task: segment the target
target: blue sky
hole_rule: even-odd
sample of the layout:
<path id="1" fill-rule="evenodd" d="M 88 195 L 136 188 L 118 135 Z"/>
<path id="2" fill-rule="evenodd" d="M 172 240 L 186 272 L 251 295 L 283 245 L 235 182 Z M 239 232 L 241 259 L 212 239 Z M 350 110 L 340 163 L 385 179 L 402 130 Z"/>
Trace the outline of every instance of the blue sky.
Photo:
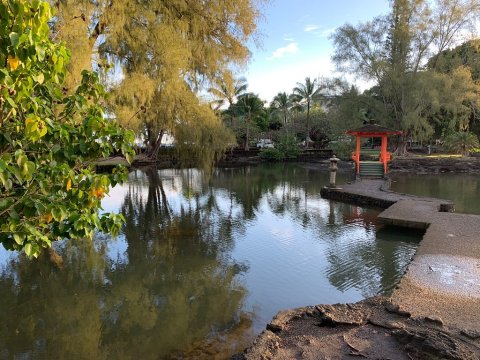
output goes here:
<path id="1" fill-rule="evenodd" d="M 262 99 L 269 101 L 279 92 L 285 91 L 289 94 L 297 82 L 303 82 L 305 77 L 334 76 L 334 67 L 331 63 L 330 58 L 333 53 L 332 41 L 328 37 L 336 28 L 346 23 L 356 24 L 372 19 L 376 16 L 388 13 L 389 7 L 387 0 L 271 0 L 263 9 L 264 19 L 259 23 L 261 47 L 251 44 L 252 58 L 247 68 L 243 73 L 247 79 L 249 86 L 249 91 L 259 94 Z M 358 86 L 362 87 L 362 83 L 358 82 Z M 350 77 L 350 81 L 355 80 Z"/>

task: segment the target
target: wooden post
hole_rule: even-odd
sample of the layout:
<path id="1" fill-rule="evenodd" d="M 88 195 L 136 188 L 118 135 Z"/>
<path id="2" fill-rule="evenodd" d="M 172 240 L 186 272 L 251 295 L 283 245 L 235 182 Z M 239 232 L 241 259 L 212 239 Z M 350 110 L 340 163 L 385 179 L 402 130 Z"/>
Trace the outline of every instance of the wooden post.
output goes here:
<path id="1" fill-rule="evenodd" d="M 381 159 L 383 163 L 384 167 L 384 175 L 387 171 L 387 135 L 382 135 L 381 146 Z"/>
<path id="2" fill-rule="evenodd" d="M 358 175 L 360 171 L 360 149 L 361 147 L 360 136 L 358 133 L 356 136 L 356 170 Z"/>

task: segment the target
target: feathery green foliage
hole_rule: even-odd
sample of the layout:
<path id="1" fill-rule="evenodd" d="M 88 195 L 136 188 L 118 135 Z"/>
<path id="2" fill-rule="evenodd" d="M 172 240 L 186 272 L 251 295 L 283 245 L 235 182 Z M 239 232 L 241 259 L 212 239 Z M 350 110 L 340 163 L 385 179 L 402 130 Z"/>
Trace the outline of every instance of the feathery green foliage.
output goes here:
<path id="1" fill-rule="evenodd" d="M 376 91 L 385 108 L 388 124 L 404 132 L 404 141 L 408 138 L 425 139 L 433 134 L 434 129 L 432 120 L 443 111 L 459 128 L 464 120 L 464 103 L 469 100 L 476 87 L 465 69 L 459 69 L 448 74 L 436 71 L 436 63 L 439 55 L 458 40 L 461 32 L 470 28 L 480 12 L 480 2 L 472 0 L 461 0 L 457 1 L 439 0 L 432 3 L 425 0 L 391 0 L 391 13 L 385 17 L 378 17 L 369 22 L 354 26 L 347 24 L 337 29 L 333 37 L 335 48 L 333 59 L 339 69 L 376 82 Z M 428 60 L 433 57 L 429 71 L 425 66 Z M 399 152 L 406 151 L 404 146 Z"/>
<path id="2" fill-rule="evenodd" d="M 215 88 L 214 84 L 224 84 L 228 91 L 233 85 L 233 78 L 230 68 L 244 64 L 250 54 L 245 44 L 255 33 L 259 13 L 257 0 L 198 1 L 194 0 L 154 0 L 94 1 L 80 0 L 74 4 L 72 0 L 60 0 L 55 2 L 59 9 L 59 36 L 69 42 L 77 41 L 69 35 L 73 33 L 86 39 L 81 44 L 89 44 L 91 50 L 86 52 L 101 65 L 100 71 L 116 80 L 109 83 L 113 94 L 111 108 L 118 121 L 145 136 L 149 146 L 149 155 L 154 159 L 159 151 L 163 135 L 167 133 L 175 137 L 177 144 L 198 144 L 195 150 L 195 160 L 213 159 L 231 143 L 231 136 L 226 134 L 222 121 L 206 102 L 200 99 L 200 92 Z M 213 147 L 209 147 L 213 142 L 205 138 L 205 132 L 212 132 L 219 135 Z M 187 154 L 179 154 L 185 147 L 177 146 L 179 157 L 184 158 Z M 113 64 L 117 75 L 112 70 L 107 64 Z"/>

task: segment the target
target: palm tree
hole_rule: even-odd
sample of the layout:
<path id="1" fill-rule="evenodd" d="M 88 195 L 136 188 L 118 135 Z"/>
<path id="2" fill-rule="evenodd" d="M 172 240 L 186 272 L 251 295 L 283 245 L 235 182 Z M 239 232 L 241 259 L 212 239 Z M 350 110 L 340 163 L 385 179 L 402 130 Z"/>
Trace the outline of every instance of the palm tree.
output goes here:
<path id="1" fill-rule="evenodd" d="M 211 102 L 214 106 L 214 110 L 219 110 L 223 105 L 228 105 L 229 109 L 231 109 L 240 95 L 244 94 L 246 92 L 248 84 L 246 78 L 242 77 L 234 79 L 230 73 L 224 75 L 224 77 L 220 79 L 216 87 L 212 87 L 207 90 L 216 98 Z M 233 118 L 230 114 L 231 124 L 232 125 Z"/>
<path id="2" fill-rule="evenodd" d="M 288 124 L 287 123 L 288 116 L 292 107 L 294 106 L 294 103 L 292 95 L 287 95 L 286 92 L 279 92 L 273 99 L 273 100 L 270 105 L 270 107 L 282 113 L 284 122 L 284 125 Z"/>
<path id="3" fill-rule="evenodd" d="M 451 134 L 445 138 L 445 143 L 446 147 L 451 151 L 459 152 L 464 156 L 469 156 L 471 150 L 479 147 L 479 141 L 478 137 L 474 134 L 468 132 L 460 131 Z"/>
<path id="4" fill-rule="evenodd" d="M 246 93 L 239 96 L 237 102 L 234 106 L 235 111 L 238 115 L 244 119 L 246 128 L 246 140 L 244 149 L 249 151 L 249 135 L 250 125 L 251 121 L 262 114 L 264 110 L 264 104 L 262 100 L 256 94 L 250 93 Z"/>
<path id="5" fill-rule="evenodd" d="M 293 97 L 295 101 L 299 104 L 306 106 L 307 112 L 306 123 L 306 127 L 305 146 L 307 147 L 310 140 L 309 135 L 310 125 L 309 127 L 310 109 L 313 101 L 318 97 L 322 87 L 318 86 L 316 78 L 312 81 L 309 76 L 305 78 L 305 83 L 297 83 L 297 86 L 293 90 Z"/>

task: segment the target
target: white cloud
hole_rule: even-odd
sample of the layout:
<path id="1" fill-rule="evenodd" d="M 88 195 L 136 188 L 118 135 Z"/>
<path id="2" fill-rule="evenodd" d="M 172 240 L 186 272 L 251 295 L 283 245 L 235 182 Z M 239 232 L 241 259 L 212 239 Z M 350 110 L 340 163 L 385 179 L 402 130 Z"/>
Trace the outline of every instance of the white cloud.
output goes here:
<path id="1" fill-rule="evenodd" d="M 271 66 L 256 69 L 247 73 L 248 84 L 249 91 L 259 94 L 261 99 L 270 102 L 277 93 L 285 91 L 288 95 L 298 82 L 304 82 L 305 78 L 309 77 L 313 79 L 323 77 L 340 77 L 352 84 L 354 84 L 362 91 L 375 85 L 373 81 L 367 81 L 355 77 L 355 75 L 339 73 L 335 71 L 335 67 L 328 55 L 319 56 L 314 59 L 306 59 L 295 62 L 295 64 L 290 63 L 275 65 L 271 62 Z"/>
<path id="2" fill-rule="evenodd" d="M 284 57 L 285 55 L 298 53 L 297 52 L 299 51 L 298 44 L 295 42 L 290 42 L 289 44 L 283 47 L 281 47 L 275 50 L 270 58 L 267 59 L 271 60 L 272 59 Z"/>
<path id="3" fill-rule="evenodd" d="M 334 27 L 332 28 L 321 30 L 315 33 L 316 35 L 317 36 L 321 38 L 328 38 L 329 36 L 335 32 L 336 28 Z"/>
<path id="4" fill-rule="evenodd" d="M 284 91 L 290 94 L 297 82 L 303 82 L 306 76 L 313 78 L 321 76 L 332 76 L 334 71 L 334 67 L 330 60 L 329 56 L 323 56 L 313 60 L 309 59 L 299 62 L 294 65 L 290 64 L 283 64 L 280 66 L 272 66 L 267 69 L 263 68 L 247 74 L 249 86 L 249 90 L 260 95 L 261 98 L 270 102 L 277 93 Z"/>
<path id="5" fill-rule="evenodd" d="M 304 29 L 305 32 L 309 32 L 317 30 L 319 27 L 316 25 L 306 25 Z"/>

